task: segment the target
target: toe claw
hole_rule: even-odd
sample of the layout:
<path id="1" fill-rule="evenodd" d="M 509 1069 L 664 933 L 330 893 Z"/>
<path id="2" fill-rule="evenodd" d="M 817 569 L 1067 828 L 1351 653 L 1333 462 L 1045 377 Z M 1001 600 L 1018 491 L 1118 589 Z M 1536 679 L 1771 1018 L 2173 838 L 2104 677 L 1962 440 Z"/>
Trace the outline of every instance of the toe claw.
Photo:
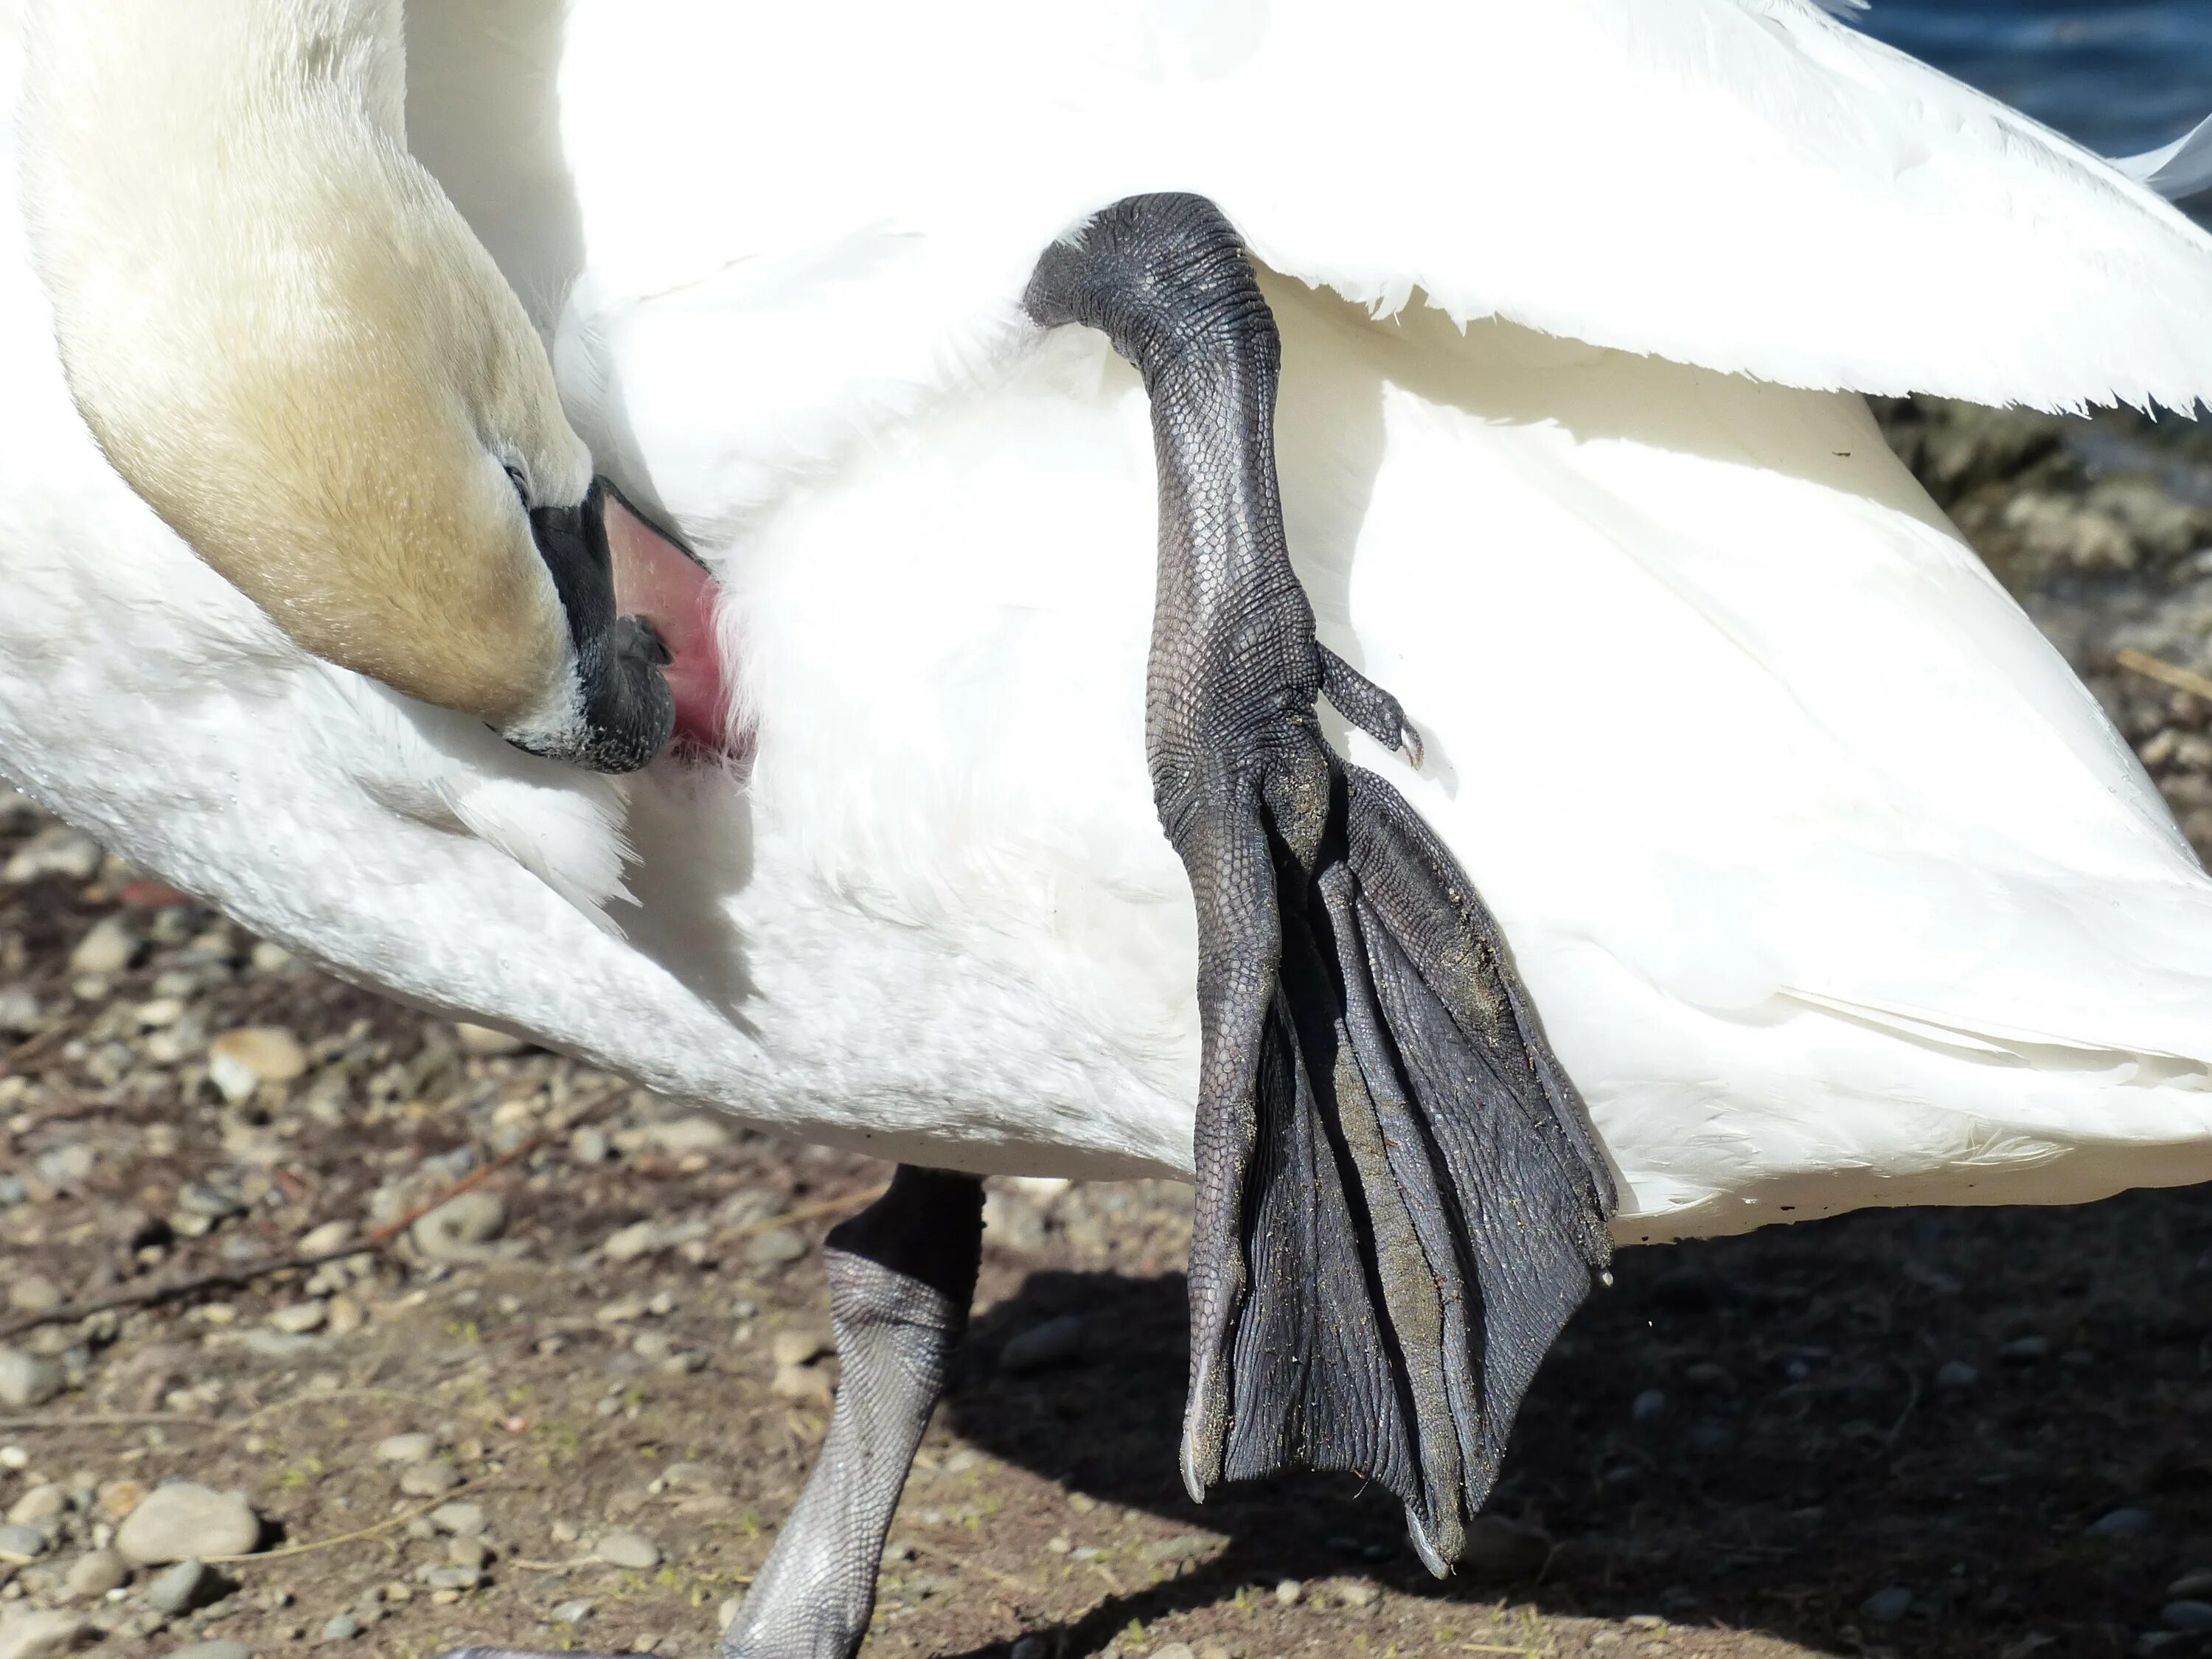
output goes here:
<path id="1" fill-rule="evenodd" d="M 1423 744 L 1396 698 L 1371 682 L 1329 649 L 1316 642 L 1322 672 L 1322 692 L 1337 710 L 1388 750 L 1404 750 L 1416 769 L 1421 764 Z"/>

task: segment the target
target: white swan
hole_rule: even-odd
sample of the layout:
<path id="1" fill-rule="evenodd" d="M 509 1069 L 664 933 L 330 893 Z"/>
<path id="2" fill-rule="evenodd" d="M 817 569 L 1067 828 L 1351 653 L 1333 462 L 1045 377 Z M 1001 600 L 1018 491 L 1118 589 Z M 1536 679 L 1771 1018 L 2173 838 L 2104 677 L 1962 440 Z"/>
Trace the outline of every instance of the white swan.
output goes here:
<path id="1" fill-rule="evenodd" d="M 52 313 L 15 218 L 0 225 L 0 328 L 12 394 L 0 411 L 0 769 L 58 812 L 283 943 L 415 1001 L 514 1029 L 777 1131 L 944 1169 L 1096 1176 L 1190 1171 L 1199 1048 L 1191 892 L 1148 799 L 1142 702 L 1155 507 L 1145 389 L 1095 333 L 1037 334 L 1018 306 L 1041 249 L 1121 196 L 1170 187 L 1212 197 L 1254 250 L 1285 342 L 1279 441 L 1288 536 L 1326 642 L 1398 695 L 1430 744 L 1419 772 L 1355 730 L 1336 735 L 1435 826 L 1491 903 L 1604 1147 L 1624 1241 L 1725 1231 L 1871 1203 L 2064 1201 L 2212 1174 L 2212 888 L 2103 714 L 1883 446 L 1857 393 L 1916 389 L 2052 408 L 2212 393 L 2212 239 L 2100 161 L 1796 0 L 1399 2 L 1357 31 L 1320 4 L 741 8 L 604 0 L 452 3 L 411 16 L 410 140 L 545 324 L 568 416 L 602 471 L 690 537 L 719 577 L 738 768 L 665 760 L 622 783 L 519 751 L 484 722 L 563 754 L 587 750 L 580 673 L 493 490 L 462 574 L 502 568 L 527 605 L 362 626 L 382 657 L 314 633 L 251 552 L 252 477 L 204 488 L 185 463 L 246 417 L 219 407 L 179 446 L 160 377 L 222 286 L 220 258 L 158 332 L 114 298 L 314 138 L 330 146 L 403 255 L 451 232 L 399 153 L 392 6 L 373 0 L 211 0 L 163 56 L 120 0 L 72 0 L 28 120 Z M 300 334 L 321 432 L 459 465 L 444 428 L 385 421 L 318 335 Z M 427 331 L 469 324 L 525 366 L 519 319 L 465 246 L 418 261 Z M 532 670 L 456 693 L 413 670 L 449 624 L 542 647 Z M 219 507 L 202 561 L 125 484 L 70 404 L 54 329 L 110 456 L 166 436 L 173 459 L 146 491 L 176 524 Z M 260 117 L 272 94 L 240 64 L 309 75 L 323 92 L 216 160 L 193 136 L 210 106 Z M 342 549 L 359 529 L 315 507 L 312 447 L 282 460 L 294 542 Z M 256 209 L 302 250 L 363 233 L 301 194 L 265 189 Z M 570 498 L 586 473 L 522 365 L 519 410 Z M 54 231 L 69 204 L 149 239 L 134 251 Z M 152 134 L 166 145 L 161 200 L 131 171 Z M 518 456 L 478 430 L 487 486 Z M 456 374 L 448 391 L 478 414 L 500 398 Z M 416 371 L 450 372 L 439 333 Z"/>

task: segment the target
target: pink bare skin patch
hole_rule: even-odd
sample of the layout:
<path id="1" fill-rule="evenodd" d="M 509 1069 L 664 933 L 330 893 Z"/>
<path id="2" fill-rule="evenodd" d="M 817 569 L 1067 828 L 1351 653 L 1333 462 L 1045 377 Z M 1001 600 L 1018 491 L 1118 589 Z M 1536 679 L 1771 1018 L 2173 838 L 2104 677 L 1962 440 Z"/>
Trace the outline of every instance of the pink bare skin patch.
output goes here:
<path id="1" fill-rule="evenodd" d="M 680 745 L 722 757 L 736 755 L 729 730 L 730 695 L 717 643 L 716 610 L 719 590 L 711 575 L 697 562 L 609 492 L 603 513 L 618 614 L 641 617 L 653 623 L 672 659 L 663 672 L 676 702 L 675 741 Z"/>

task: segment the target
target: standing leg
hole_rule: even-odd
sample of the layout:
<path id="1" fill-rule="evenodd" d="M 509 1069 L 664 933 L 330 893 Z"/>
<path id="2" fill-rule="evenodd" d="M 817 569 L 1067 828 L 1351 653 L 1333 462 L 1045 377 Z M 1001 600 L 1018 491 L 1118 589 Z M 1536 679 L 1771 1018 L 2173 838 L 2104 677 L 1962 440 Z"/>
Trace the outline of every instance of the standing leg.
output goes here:
<path id="1" fill-rule="evenodd" d="M 842 1369 L 831 1420 L 817 1464 L 723 1645 L 724 1659 L 850 1659 L 866 1634 L 884 1538 L 922 1435 L 944 1387 L 951 1355 L 965 1326 L 981 1259 L 981 1188 L 977 1177 L 900 1166 L 888 1192 L 872 1206 L 830 1231 L 824 1253 L 832 1316 Z M 445 1659 L 556 1659 L 522 1649 L 472 1648 L 455 1650 Z"/>
<path id="2" fill-rule="evenodd" d="M 931 1413 L 941 1395 L 953 1351 L 964 1329 L 980 1263 L 982 1196 L 978 1178 L 901 1166 L 885 1197 L 830 1233 L 825 1259 L 842 1376 L 830 1428 L 816 1468 L 755 1583 L 723 1649 L 725 1659 L 850 1659 L 867 1629 L 886 1533 Z"/>

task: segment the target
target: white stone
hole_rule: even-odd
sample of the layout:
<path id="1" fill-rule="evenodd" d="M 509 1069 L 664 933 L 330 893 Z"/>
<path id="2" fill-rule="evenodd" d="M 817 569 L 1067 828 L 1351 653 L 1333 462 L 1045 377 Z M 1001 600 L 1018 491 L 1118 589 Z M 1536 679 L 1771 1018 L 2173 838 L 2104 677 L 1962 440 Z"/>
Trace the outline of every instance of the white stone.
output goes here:
<path id="1" fill-rule="evenodd" d="M 39 1526 L 60 1518 L 69 1509 L 68 1493 L 62 1486 L 51 1483 L 42 1483 L 26 1491 L 7 1511 L 6 1521 L 12 1525 Z"/>
<path id="2" fill-rule="evenodd" d="M 136 1508 L 118 1529 L 113 1546 L 126 1559 L 138 1565 L 157 1565 L 195 1559 L 204 1559 L 249 1553 L 258 1545 L 262 1523 L 242 1493 L 216 1491 L 194 1483 L 174 1482 L 157 1487 Z"/>
<path id="3" fill-rule="evenodd" d="M 459 1022 L 453 1029 L 462 1051 L 473 1055 L 489 1057 L 510 1055 L 522 1052 L 530 1046 L 524 1039 L 505 1031 L 465 1022 Z"/>
<path id="4" fill-rule="evenodd" d="M 10 1347 L 0 1347 L 0 1404 L 16 1410 L 32 1409 L 45 1404 L 61 1390 L 65 1378 L 61 1368 L 51 1360 Z"/>
<path id="5" fill-rule="evenodd" d="M 320 1300 L 309 1300 L 272 1310 L 264 1322 L 277 1332 L 296 1334 L 312 1332 L 322 1327 L 327 1317 L 327 1304 Z"/>
<path id="6" fill-rule="evenodd" d="M 76 881 L 88 881 L 98 872 L 103 855 L 99 845 L 84 834 L 63 824 L 53 824 L 38 833 L 12 855 L 0 872 L 0 882 L 25 883 L 48 875 L 59 875 Z"/>
<path id="7" fill-rule="evenodd" d="M 636 1532 L 625 1529 L 618 1529 L 601 1535 L 593 1548 L 598 1559 L 610 1565 L 636 1571 L 647 1571 L 659 1565 L 661 1553 L 657 1546 Z"/>
<path id="8" fill-rule="evenodd" d="M 0 1620 L 0 1659 L 49 1659 L 73 1650 L 92 1630 L 88 1621 L 82 1615 L 70 1612 L 18 1609 Z"/>
<path id="9" fill-rule="evenodd" d="M 139 937 L 119 915 L 109 915 L 97 922 L 72 951 L 69 960 L 71 972 L 81 975 L 112 975 L 127 969 L 142 944 Z"/>
<path id="10" fill-rule="evenodd" d="M 209 1044 L 209 1078 L 226 1099 L 235 1105 L 250 1098 L 263 1083 L 286 1084 L 301 1076 L 308 1066 L 306 1053 L 292 1033 L 281 1026 L 242 1027 L 219 1035 Z"/>
<path id="11" fill-rule="evenodd" d="M 434 1260 L 447 1259 L 496 1237 L 504 1227 L 506 1217 L 503 1201 L 495 1194 L 477 1190 L 461 1194 L 416 1220 L 410 1232 L 414 1243 L 425 1257 Z"/>
<path id="12" fill-rule="evenodd" d="M 380 1461 L 397 1463 L 414 1463 L 428 1460 L 436 1451 L 436 1439 L 427 1432 L 407 1432 L 391 1436 L 380 1442 L 374 1449 L 374 1455 Z"/>
<path id="13" fill-rule="evenodd" d="M 95 1598 L 126 1584 L 130 1577 L 130 1567 L 118 1553 L 111 1548 L 92 1550 L 70 1565 L 64 1579 L 70 1592 L 84 1598 Z"/>

